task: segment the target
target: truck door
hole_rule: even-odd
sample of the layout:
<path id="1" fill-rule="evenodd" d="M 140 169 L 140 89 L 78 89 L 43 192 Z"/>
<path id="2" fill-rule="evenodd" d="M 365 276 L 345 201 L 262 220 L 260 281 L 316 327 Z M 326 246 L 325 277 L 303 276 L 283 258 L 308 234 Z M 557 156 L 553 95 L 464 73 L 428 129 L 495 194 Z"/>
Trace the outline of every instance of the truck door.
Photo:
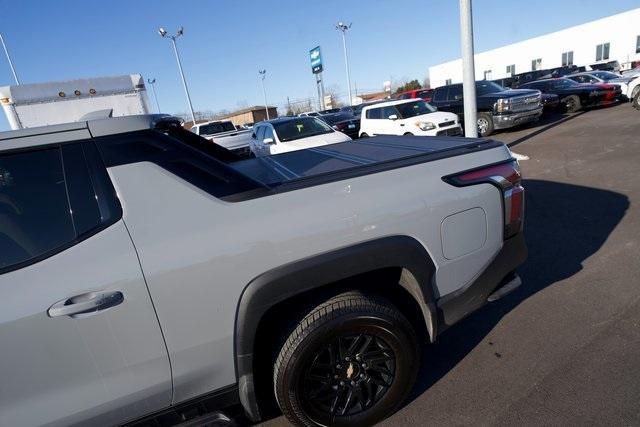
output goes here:
<path id="1" fill-rule="evenodd" d="M 458 115 L 461 121 L 463 119 L 464 111 L 463 92 L 463 88 L 462 84 L 456 84 L 454 85 L 450 85 L 447 95 L 447 101 L 449 105 L 448 109 L 446 111 L 452 112 Z"/>
<path id="2" fill-rule="evenodd" d="M 0 340 L 2 351 L 0 359 L 0 426 L 53 425 L 114 425 L 169 406 L 171 402 L 171 373 L 165 344 L 132 241 L 121 217 L 122 211 L 108 176 L 92 143 L 75 143 L 10 153 L 0 153 L 0 312 Z"/>

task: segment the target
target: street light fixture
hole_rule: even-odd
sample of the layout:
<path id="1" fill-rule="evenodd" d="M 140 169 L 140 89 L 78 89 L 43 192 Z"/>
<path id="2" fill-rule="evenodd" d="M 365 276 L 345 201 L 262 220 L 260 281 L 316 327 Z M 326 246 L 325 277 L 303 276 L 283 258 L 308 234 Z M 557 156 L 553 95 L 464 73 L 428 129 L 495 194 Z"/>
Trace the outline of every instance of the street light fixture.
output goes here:
<path id="1" fill-rule="evenodd" d="M 347 25 L 341 21 L 334 27 L 338 30 L 341 31 L 342 35 L 344 56 L 345 62 L 347 81 L 349 104 L 351 107 L 352 103 L 352 97 L 350 79 L 350 72 L 348 60 L 346 41 L 346 31 L 350 29 L 352 25 L 352 22 Z"/>
<path id="2" fill-rule="evenodd" d="M 155 87 L 156 79 L 154 78 L 152 79 L 148 79 L 147 82 L 151 85 L 155 100 L 157 108 L 157 112 L 159 113 L 161 112 L 159 104 Z"/>
<path id="3" fill-rule="evenodd" d="M 268 109 L 266 93 L 264 79 L 265 81 L 266 73 L 266 69 L 263 69 L 258 71 L 259 74 L 261 78 L 262 88 L 264 100 L 264 103 L 266 115 L 267 120 L 270 120 L 269 110 Z"/>
<path id="4" fill-rule="evenodd" d="M 21 85 L 20 84 L 18 77 L 10 57 L 8 50 L 4 41 L 4 39 L 0 33 L 0 43 L 1 41 L 6 56 L 12 73 L 17 85 Z"/>
<path id="5" fill-rule="evenodd" d="M 191 99 L 182 66 L 176 42 L 177 38 L 183 35 L 183 27 L 181 26 L 175 35 L 171 35 L 162 27 L 158 28 L 158 33 L 161 37 L 165 38 L 167 37 L 171 40 L 178 66 L 189 107 L 193 124 L 195 125 L 196 121 Z"/>

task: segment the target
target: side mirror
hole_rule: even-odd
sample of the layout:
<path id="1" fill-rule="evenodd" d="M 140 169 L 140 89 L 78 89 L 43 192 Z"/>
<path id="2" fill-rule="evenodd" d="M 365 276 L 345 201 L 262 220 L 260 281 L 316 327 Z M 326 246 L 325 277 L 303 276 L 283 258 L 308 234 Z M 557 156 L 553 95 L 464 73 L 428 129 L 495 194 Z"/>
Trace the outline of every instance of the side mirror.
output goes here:
<path id="1" fill-rule="evenodd" d="M 387 119 L 392 120 L 397 120 L 398 118 L 398 116 L 394 114 L 391 115 L 387 117 L 389 118 Z"/>
<path id="2" fill-rule="evenodd" d="M 273 138 L 265 138 L 264 140 L 263 138 L 263 143 L 268 145 L 276 143 L 275 142 Z"/>
<path id="3" fill-rule="evenodd" d="M 256 139 L 256 134 L 254 133 L 252 133 L 251 136 L 252 139 Z"/>

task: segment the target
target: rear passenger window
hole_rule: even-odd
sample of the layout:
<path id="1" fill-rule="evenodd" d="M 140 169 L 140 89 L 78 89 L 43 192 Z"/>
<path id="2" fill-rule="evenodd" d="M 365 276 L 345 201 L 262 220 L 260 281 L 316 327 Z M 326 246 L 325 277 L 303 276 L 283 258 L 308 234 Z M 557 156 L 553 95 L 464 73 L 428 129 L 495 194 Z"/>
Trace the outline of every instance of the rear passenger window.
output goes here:
<path id="1" fill-rule="evenodd" d="M 48 149 L 0 156 L 0 272 L 4 269 L 30 260 L 46 254 L 75 239 L 76 236 L 72 220 L 65 181 L 60 148 Z"/>
<path id="2" fill-rule="evenodd" d="M 442 87 L 436 88 L 433 93 L 433 100 L 437 102 L 438 101 L 444 101 L 448 98 L 447 97 L 448 86 L 444 86 Z"/>
<path id="3" fill-rule="evenodd" d="M 457 84 L 459 85 L 453 85 L 449 86 L 448 99 L 451 100 L 461 100 L 463 97 L 463 89 L 462 85 Z"/>
<path id="4" fill-rule="evenodd" d="M 366 111 L 366 118 L 369 119 L 380 119 L 382 118 L 381 111 L 382 111 L 381 108 L 373 108 Z"/>

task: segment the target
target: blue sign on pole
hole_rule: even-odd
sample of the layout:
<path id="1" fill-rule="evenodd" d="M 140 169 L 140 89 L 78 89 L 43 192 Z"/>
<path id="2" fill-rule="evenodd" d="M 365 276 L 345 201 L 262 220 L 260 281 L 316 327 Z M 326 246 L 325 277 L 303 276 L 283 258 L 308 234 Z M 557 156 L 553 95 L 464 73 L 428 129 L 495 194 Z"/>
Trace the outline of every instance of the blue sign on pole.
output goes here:
<path id="1" fill-rule="evenodd" d="M 312 72 L 315 74 L 321 73 L 323 70 L 322 58 L 321 53 L 320 46 L 318 46 L 310 50 L 310 57 Z"/>

